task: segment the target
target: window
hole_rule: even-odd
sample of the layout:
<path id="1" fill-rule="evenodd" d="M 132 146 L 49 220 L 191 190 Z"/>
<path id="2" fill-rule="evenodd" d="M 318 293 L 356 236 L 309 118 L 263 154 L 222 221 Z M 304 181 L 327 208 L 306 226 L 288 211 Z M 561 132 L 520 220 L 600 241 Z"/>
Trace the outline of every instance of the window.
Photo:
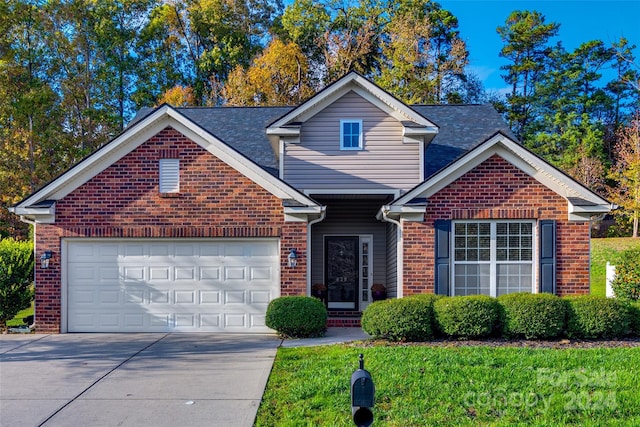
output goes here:
<path id="1" fill-rule="evenodd" d="M 362 120 L 341 120 L 341 150 L 362 150 Z"/>
<path id="2" fill-rule="evenodd" d="M 524 222 L 508 221 L 481 222 L 455 222 L 453 229 L 453 295 L 464 295 L 482 294 L 494 296 L 516 292 L 533 292 L 533 256 L 533 241 L 534 223 L 529 221 Z"/>
<path id="3" fill-rule="evenodd" d="M 159 163 L 159 192 L 163 194 L 170 193 L 177 193 L 180 191 L 179 170 L 179 159 L 161 159 Z"/>

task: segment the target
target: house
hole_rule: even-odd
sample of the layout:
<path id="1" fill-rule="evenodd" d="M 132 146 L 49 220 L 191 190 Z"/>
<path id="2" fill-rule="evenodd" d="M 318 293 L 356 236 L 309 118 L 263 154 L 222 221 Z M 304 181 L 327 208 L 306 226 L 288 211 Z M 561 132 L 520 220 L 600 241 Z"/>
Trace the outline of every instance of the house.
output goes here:
<path id="1" fill-rule="evenodd" d="M 326 283 L 330 325 L 357 325 L 361 311 L 372 301 L 371 284 L 383 283 L 390 299 L 421 293 L 498 295 L 511 292 L 551 292 L 559 295 L 589 293 L 590 217 L 610 212 L 611 204 L 518 144 L 495 109 L 485 105 L 407 106 L 357 73 L 350 73 L 297 107 L 213 108 L 175 108 L 165 105 L 139 113 L 124 132 L 65 173 L 12 208 L 23 220 L 35 223 L 36 271 L 36 323 L 39 332 L 202 331 L 265 332 L 265 311 L 270 300 L 283 295 L 310 295 L 312 284 Z"/>

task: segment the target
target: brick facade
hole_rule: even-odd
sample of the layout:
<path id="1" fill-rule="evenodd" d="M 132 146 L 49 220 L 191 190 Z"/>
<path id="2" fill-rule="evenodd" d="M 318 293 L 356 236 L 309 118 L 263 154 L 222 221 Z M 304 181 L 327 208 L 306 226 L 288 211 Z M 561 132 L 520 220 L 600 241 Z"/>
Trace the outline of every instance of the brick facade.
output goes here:
<path id="1" fill-rule="evenodd" d="M 559 295 L 589 293 L 590 281 L 589 277 L 590 251 L 589 237 L 590 225 L 587 221 L 580 222 L 568 221 L 568 203 L 565 199 L 541 184 L 500 157 L 495 155 L 429 198 L 424 222 L 403 222 L 404 254 L 404 296 L 419 293 L 433 293 L 435 289 L 435 241 L 434 220 L 476 219 L 509 219 L 556 220 L 556 249 L 557 265 L 556 288 Z"/>
<path id="2" fill-rule="evenodd" d="M 56 203 L 56 224 L 38 224 L 36 230 L 36 246 L 38 255 L 47 249 L 53 251 L 54 257 L 46 271 L 36 267 L 36 307 L 38 332 L 51 333 L 60 332 L 61 312 L 61 239 L 74 237 L 159 238 L 262 238 L 280 238 L 282 295 L 306 295 L 307 225 L 303 222 L 284 223 L 282 201 L 201 147 L 171 128 L 166 128 L 124 157 Z M 158 190 L 158 164 L 160 158 L 180 158 L 180 194 L 161 195 Z M 298 250 L 298 266 L 294 269 L 288 268 L 286 260 L 291 247 Z"/>

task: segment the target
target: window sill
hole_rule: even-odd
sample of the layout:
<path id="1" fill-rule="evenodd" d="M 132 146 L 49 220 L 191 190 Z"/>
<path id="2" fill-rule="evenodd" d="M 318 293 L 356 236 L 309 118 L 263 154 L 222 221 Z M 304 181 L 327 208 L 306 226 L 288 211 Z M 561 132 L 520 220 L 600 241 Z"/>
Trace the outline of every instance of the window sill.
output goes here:
<path id="1" fill-rule="evenodd" d="M 179 198 L 182 196 L 181 193 L 159 193 L 160 197 L 163 198 Z"/>

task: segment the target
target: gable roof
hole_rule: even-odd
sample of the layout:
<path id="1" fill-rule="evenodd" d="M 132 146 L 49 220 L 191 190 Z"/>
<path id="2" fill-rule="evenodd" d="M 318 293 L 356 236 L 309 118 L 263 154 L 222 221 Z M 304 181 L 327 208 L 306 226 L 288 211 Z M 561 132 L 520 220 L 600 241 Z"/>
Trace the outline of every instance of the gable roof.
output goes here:
<path id="1" fill-rule="evenodd" d="M 427 178 L 499 131 L 514 140 L 516 140 L 500 114 L 489 104 L 480 105 L 476 104 L 452 105 L 415 105 L 410 107 L 438 126 L 438 134 L 426 148 L 424 158 L 424 171 Z M 270 124 L 296 109 L 287 105 L 286 107 L 209 107 L 175 108 L 182 114 L 274 175 L 278 176 L 278 163 L 265 129 Z M 154 109 L 142 109 L 130 123 L 129 127 L 148 115 Z M 405 127 L 411 127 L 412 123 L 406 122 Z"/>
<path id="2" fill-rule="evenodd" d="M 163 105 L 142 116 L 141 115 L 117 137 L 42 188 L 11 208 L 14 213 L 31 218 L 40 217 L 50 222 L 55 214 L 55 201 L 61 199 L 86 182 L 141 145 L 153 136 L 167 127 L 172 127 L 274 195 L 284 200 L 293 200 L 302 205 L 320 208 L 317 203 L 270 173 L 265 169 L 179 111 L 167 105 Z"/>
<path id="3" fill-rule="evenodd" d="M 614 208 L 609 202 L 502 133 L 498 132 L 439 171 L 433 174 L 423 182 L 389 204 L 386 208 L 392 212 L 401 213 L 404 206 L 409 206 L 418 201 L 424 201 L 494 155 L 498 155 L 542 184 L 567 200 L 569 208 L 569 219 L 576 220 L 588 220 L 590 215 L 606 213 Z"/>
<path id="4" fill-rule="evenodd" d="M 295 136 L 299 134 L 300 124 L 306 121 L 348 92 L 353 91 L 403 124 L 405 135 L 424 135 L 431 138 L 438 133 L 438 126 L 420 113 L 356 72 L 352 71 L 326 87 L 315 95 L 294 109 L 288 112 L 267 127 L 267 135 Z"/>

